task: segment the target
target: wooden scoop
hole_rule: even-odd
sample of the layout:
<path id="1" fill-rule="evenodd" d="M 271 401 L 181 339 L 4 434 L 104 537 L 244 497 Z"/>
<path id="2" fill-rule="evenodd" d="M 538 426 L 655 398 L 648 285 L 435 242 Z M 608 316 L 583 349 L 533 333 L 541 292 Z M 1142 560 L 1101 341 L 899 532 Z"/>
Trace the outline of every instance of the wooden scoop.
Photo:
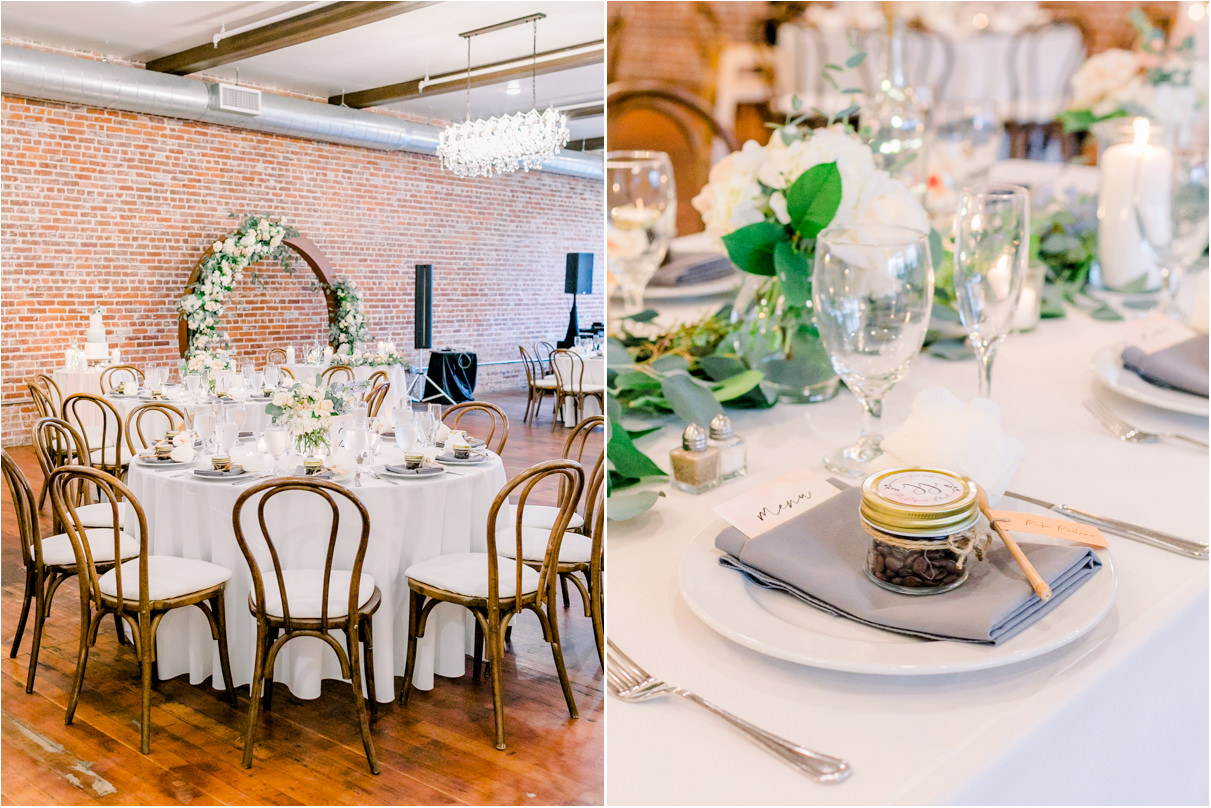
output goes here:
<path id="1" fill-rule="evenodd" d="M 1009 550 L 1016 563 L 1020 566 L 1039 598 L 1044 601 L 1048 601 L 1052 595 L 1051 589 L 1030 562 L 1014 539 L 1009 534 L 994 518 L 984 489 L 973 481 L 976 488 L 979 506 L 981 511 Z"/>

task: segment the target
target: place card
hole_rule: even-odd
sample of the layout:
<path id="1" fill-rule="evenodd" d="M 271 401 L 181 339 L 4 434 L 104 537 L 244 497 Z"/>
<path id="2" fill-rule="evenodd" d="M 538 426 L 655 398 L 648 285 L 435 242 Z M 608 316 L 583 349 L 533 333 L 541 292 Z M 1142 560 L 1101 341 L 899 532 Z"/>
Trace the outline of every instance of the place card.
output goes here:
<path id="1" fill-rule="evenodd" d="M 1186 325 L 1158 312 L 1154 313 L 1128 324 L 1128 342 L 1148 354 L 1155 353 L 1185 341 L 1199 334 L 1195 330 Z"/>
<path id="2" fill-rule="evenodd" d="M 716 513 L 751 539 L 759 536 L 822 503 L 840 491 L 822 477 L 809 471 L 796 471 L 785 475 L 765 485 L 742 494 L 714 508 Z"/>
<path id="3" fill-rule="evenodd" d="M 1048 536 L 1084 544 L 1092 547 L 1105 549 L 1109 546 L 1100 530 L 1094 526 L 1048 516 L 1007 511 L 992 511 L 991 516 L 1007 531 L 1022 532 Z"/>

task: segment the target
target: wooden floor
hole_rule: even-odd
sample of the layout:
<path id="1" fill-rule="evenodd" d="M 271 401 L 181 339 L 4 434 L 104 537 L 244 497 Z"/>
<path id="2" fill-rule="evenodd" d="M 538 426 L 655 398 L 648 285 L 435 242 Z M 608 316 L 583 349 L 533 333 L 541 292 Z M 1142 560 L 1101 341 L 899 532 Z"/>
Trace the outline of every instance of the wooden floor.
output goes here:
<path id="1" fill-rule="evenodd" d="M 73 725 L 62 723 L 79 638 L 78 591 L 73 580 L 58 592 L 45 630 L 34 694 L 24 693 L 31 637 L 28 626 L 17 658 L 3 657 L 0 803 L 7 804 L 601 804 L 603 800 L 604 690 L 590 624 L 576 596 L 560 616 L 564 653 L 581 717 L 569 719 L 550 653 L 531 613 L 517 618 L 505 666 L 506 751 L 495 750 L 490 684 L 463 678 L 438 678 L 433 691 L 414 691 L 406 708 L 383 703 L 372 727 L 383 773 L 371 776 L 363 753 L 348 684 L 326 681 L 320 698 L 303 702 L 278 685 L 271 714 L 262 713 L 253 768 L 241 767 L 242 736 L 247 714 L 247 688 L 241 689 L 239 707 L 233 710 L 207 682 L 191 687 L 185 675 L 156 684 L 152 697 L 151 755 L 139 754 L 139 673 L 130 646 L 119 646 L 109 619 L 91 653 L 84 687 Z M 512 425 L 504 458 L 509 475 L 561 453 L 564 430 L 551 431 L 549 398 L 536 427 L 521 423 L 525 393 L 484 394 L 507 411 Z M 11 647 L 25 582 L 10 500 L 3 496 L 2 562 L 2 634 L 5 652 Z M 37 490 L 42 479 L 31 447 L 10 450 Z"/>

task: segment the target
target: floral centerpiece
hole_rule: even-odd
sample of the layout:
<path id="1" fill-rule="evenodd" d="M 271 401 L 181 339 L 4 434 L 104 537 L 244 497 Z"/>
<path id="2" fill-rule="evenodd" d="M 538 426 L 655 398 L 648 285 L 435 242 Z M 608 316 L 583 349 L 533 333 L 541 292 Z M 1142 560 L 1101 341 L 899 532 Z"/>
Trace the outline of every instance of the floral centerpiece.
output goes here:
<path id="1" fill-rule="evenodd" d="M 1135 50 L 1109 49 L 1090 57 L 1072 77 L 1073 98 L 1070 107 L 1059 116 L 1067 132 L 1083 131 L 1102 121 L 1120 117 L 1142 116 L 1173 125 L 1192 122 L 1206 117 L 1208 81 L 1207 65 L 1195 59 L 1192 38 L 1187 38 L 1177 45 L 1170 45 L 1161 31 L 1149 23 L 1137 9 L 1132 12 L 1132 20 L 1139 34 L 1139 44 Z"/>
<path id="2" fill-rule="evenodd" d="M 300 455 L 315 456 L 323 449 L 330 450 L 329 439 L 329 429 L 335 417 L 351 411 L 356 403 L 356 395 L 341 385 L 318 386 L 305 382 L 300 382 L 284 390 L 276 391 L 265 410 L 274 422 L 285 427 L 290 433 Z"/>
<path id="3" fill-rule="evenodd" d="M 354 366 L 369 366 L 380 367 L 402 365 L 406 369 L 410 369 L 410 362 L 397 352 L 394 345 L 390 343 L 379 343 L 375 351 L 354 351 L 349 358 L 349 365 Z"/>
<path id="4" fill-rule="evenodd" d="M 816 236 L 827 227 L 890 224 L 930 232 L 928 214 L 904 184 L 877 168 L 869 146 L 848 126 L 838 123 L 828 128 L 805 131 L 791 124 L 776 131 L 765 147 L 751 141 L 712 167 L 707 184 L 691 203 L 701 214 L 708 233 L 721 241 L 733 263 L 750 275 L 732 311 L 735 350 L 750 367 L 762 369 L 767 384 L 781 397 L 799 401 L 819 400 L 835 394 L 836 378 L 819 343 L 811 309 L 811 280 Z"/>
<path id="5" fill-rule="evenodd" d="M 235 365 L 229 354 L 223 350 L 207 350 L 195 348 L 188 351 L 182 362 L 182 376 L 189 374 L 212 374 L 218 371 L 235 369 Z"/>

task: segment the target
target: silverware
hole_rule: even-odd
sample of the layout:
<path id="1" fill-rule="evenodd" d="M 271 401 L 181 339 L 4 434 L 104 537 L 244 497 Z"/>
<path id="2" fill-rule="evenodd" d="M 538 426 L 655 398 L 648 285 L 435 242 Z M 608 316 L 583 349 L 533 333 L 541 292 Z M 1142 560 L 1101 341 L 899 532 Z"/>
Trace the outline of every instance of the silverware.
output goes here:
<path id="1" fill-rule="evenodd" d="M 1104 517 L 1063 504 L 1057 504 L 1009 491 L 1008 496 L 1031 503 L 1056 513 L 1103 529 L 1113 534 L 1171 551 L 1191 558 L 1208 560 L 1208 545 L 1199 543 L 1162 532 L 1107 517 Z"/>
<path id="2" fill-rule="evenodd" d="M 391 478 L 382 476 L 375 472 L 371 469 L 369 472 L 371 476 L 378 480 L 387 482 L 396 485 L 402 484 L 402 481 L 391 479 Z"/>
<path id="3" fill-rule="evenodd" d="M 230 485 L 239 485 L 258 480 L 261 480 L 273 476 L 270 472 L 269 474 L 254 475 L 250 477 L 233 481 Z"/>
<path id="4" fill-rule="evenodd" d="M 611 693 L 622 701 L 642 701 L 668 694 L 676 695 L 705 708 L 743 731 L 767 749 L 817 781 L 823 783 L 839 783 L 849 776 L 851 769 L 847 761 L 807 749 L 757 727 L 684 688 L 672 686 L 648 674 L 607 638 L 607 681 Z"/>
<path id="5" fill-rule="evenodd" d="M 1101 401 L 1094 399 L 1084 401 L 1084 406 L 1123 442 L 1151 442 L 1161 439 L 1177 439 L 1196 445 L 1205 449 L 1209 448 L 1208 443 L 1181 434 L 1157 432 L 1147 432 L 1139 429 L 1124 421 L 1106 405 Z"/>

